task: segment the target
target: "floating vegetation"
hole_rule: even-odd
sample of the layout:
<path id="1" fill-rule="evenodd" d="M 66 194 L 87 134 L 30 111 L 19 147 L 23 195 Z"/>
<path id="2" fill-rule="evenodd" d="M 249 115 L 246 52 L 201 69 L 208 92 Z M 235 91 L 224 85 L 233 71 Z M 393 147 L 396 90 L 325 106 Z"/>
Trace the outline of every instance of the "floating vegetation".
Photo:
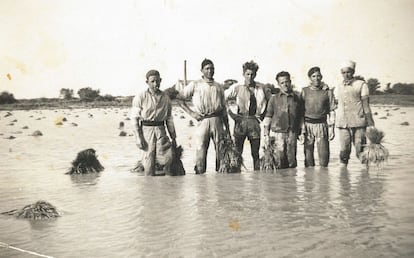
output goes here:
<path id="1" fill-rule="evenodd" d="M 37 130 L 35 131 L 30 135 L 33 136 L 42 136 L 43 135 L 41 131 Z"/>
<path id="2" fill-rule="evenodd" d="M 16 218 L 20 218 L 36 220 L 41 220 L 55 218 L 60 217 L 60 215 L 54 206 L 49 203 L 45 201 L 37 201 L 36 203 L 32 204 L 26 206 L 21 209 L 17 209 L 6 212 L 0 213 L 2 214 L 15 216 Z"/>
<path id="3" fill-rule="evenodd" d="M 127 134 L 125 131 L 121 131 L 119 135 L 119 136 L 123 137 L 128 135 Z"/>
<path id="4" fill-rule="evenodd" d="M 381 117 L 378 119 L 387 119 L 387 117 Z"/>
<path id="5" fill-rule="evenodd" d="M 7 112 L 4 117 L 12 116 L 13 114 L 11 112 Z"/>
<path id="6" fill-rule="evenodd" d="M 276 149 L 273 144 L 268 144 L 268 146 L 264 147 L 263 146 L 264 153 L 263 151 L 263 155 L 260 159 L 260 170 L 267 172 L 276 172 L 276 170 L 280 168 L 281 164 L 280 163 L 280 159 L 278 151 Z"/>
<path id="7" fill-rule="evenodd" d="M 400 125 L 408 126 L 409 124 L 409 122 L 405 121 L 406 122 L 402 122 Z"/>
<path id="8" fill-rule="evenodd" d="M 76 159 L 72 162 L 72 166 L 70 170 L 65 174 L 82 174 L 99 172 L 103 170 L 104 170 L 104 168 L 101 164 L 97 158 L 95 149 L 87 149 L 78 153 Z"/>
<path id="9" fill-rule="evenodd" d="M 76 127 L 77 125 L 78 127 L 78 124 L 73 122 L 72 121 L 71 125 Z"/>
<path id="10" fill-rule="evenodd" d="M 194 127 L 194 122 L 191 120 L 189 120 L 188 126 L 192 127 L 193 125 Z"/>
<path id="11" fill-rule="evenodd" d="M 119 124 L 119 128 L 117 129 L 123 130 L 123 129 L 125 125 L 123 121 L 122 120 Z"/>
<path id="12" fill-rule="evenodd" d="M 180 119 L 185 119 L 185 117 L 186 116 L 182 115 L 181 114 Z"/>
<path id="13" fill-rule="evenodd" d="M 381 144 L 384 137 L 384 133 L 376 128 L 369 128 L 366 132 L 366 136 L 370 143 L 364 147 L 364 149 L 361 155 L 361 162 L 368 167 L 373 164 L 377 166 L 377 167 L 382 166 L 385 161 L 387 161 L 389 154 L 388 150 Z"/>
<path id="14" fill-rule="evenodd" d="M 29 127 L 28 126 L 24 126 L 24 127 L 21 128 L 23 129 L 29 129 Z"/>
<path id="15" fill-rule="evenodd" d="M 11 140 L 16 138 L 17 137 L 10 135 L 12 136 L 10 136 L 4 139 L 10 139 Z"/>
<path id="16" fill-rule="evenodd" d="M 243 159 L 241 153 L 237 150 L 235 145 L 232 140 L 228 137 L 223 137 L 219 142 L 219 158 L 220 164 L 218 173 L 240 173 L 241 171 L 241 167 L 243 164 Z"/>

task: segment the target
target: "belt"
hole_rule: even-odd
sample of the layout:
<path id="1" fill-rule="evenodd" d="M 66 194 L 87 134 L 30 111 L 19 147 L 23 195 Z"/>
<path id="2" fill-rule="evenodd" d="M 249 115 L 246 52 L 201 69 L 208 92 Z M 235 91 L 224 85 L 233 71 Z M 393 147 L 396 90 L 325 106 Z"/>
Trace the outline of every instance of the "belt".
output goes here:
<path id="1" fill-rule="evenodd" d="M 314 124 L 319 123 L 326 123 L 327 120 L 326 117 L 316 119 L 312 118 L 305 117 L 305 122 Z"/>
<path id="2" fill-rule="evenodd" d="M 147 121 L 143 120 L 142 122 L 141 120 L 142 125 L 145 126 L 164 126 L 165 121 Z"/>
<path id="3" fill-rule="evenodd" d="M 222 109 L 221 111 L 215 112 L 211 114 L 206 115 L 202 115 L 201 119 L 199 120 L 202 120 L 206 118 L 218 117 L 222 115 L 223 113 Z"/>

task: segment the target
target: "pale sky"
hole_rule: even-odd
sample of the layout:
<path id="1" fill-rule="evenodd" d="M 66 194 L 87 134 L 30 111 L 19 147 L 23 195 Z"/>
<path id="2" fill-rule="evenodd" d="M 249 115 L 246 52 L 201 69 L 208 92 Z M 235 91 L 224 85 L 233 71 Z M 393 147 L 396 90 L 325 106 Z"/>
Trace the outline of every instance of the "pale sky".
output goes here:
<path id="1" fill-rule="evenodd" d="M 163 79 L 162 88 L 169 87 L 183 77 L 183 63 L 186 59 L 188 79 L 200 79 L 200 63 L 205 58 L 213 59 L 216 69 L 215 79 L 220 82 L 230 78 L 242 81 L 242 63 L 253 60 L 259 64 L 257 81 L 276 84 L 274 77 L 278 71 L 285 70 L 291 73 L 293 82 L 299 90 L 308 84 L 307 71 L 311 66 L 320 66 L 326 83 L 332 87 L 340 81 L 339 65 L 345 60 L 357 61 L 356 73 L 368 78 L 378 78 L 382 84 L 401 82 L 414 83 L 414 14 L 414 0 L 286 0 L 282 1 L 260 0 L 112 0 L 0 0 L 0 91 L 9 91 L 17 98 L 58 97 L 60 88 L 80 89 L 88 86 L 114 96 L 134 95 L 138 90 L 145 88 L 145 72 L 150 69 L 158 69 Z"/>

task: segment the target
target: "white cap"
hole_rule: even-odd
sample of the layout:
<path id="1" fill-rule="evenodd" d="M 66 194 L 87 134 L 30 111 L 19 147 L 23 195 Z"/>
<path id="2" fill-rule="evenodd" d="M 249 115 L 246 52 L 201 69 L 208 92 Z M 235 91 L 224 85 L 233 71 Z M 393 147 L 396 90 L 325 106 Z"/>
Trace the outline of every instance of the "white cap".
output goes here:
<path id="1" fill-rule="evenodd" d="M 346 68 L 352 68 L 350 69 L 355 70 L 356 64 L 354 61 L 348 60 L 349 61 L 344 61 L 341 65 L 341 69 Z"/>

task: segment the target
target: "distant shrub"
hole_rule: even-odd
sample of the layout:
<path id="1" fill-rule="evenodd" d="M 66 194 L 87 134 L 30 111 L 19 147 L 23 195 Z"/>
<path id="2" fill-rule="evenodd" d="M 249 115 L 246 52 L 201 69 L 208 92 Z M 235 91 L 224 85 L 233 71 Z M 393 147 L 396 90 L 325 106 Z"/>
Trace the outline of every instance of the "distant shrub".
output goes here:
<path id="1" fill-rule="evenodd" d="M 394 94 L 409 95 L 414 95 L 414 84 L 412 83 L 409 84 L 405 83 L 397 83 L 392 86 L 392 91 Z"/>
<path id="2" fill-rule="evenodd" d="M 99 90 L 93 90 L 92 88 L 88 87 L 84 88 L 82 88 L 78 90 L 77 94 L 79 95 L 81 101 L 93 101 L 99 97 Z"/>
<path id="3" fill-rule="evenodd" d="M 0 95 L 0 104 L 9 104 L 16 103 L 17 101 L 14 97 L 14 95 L 6 91 L 3 91 Z"/>

